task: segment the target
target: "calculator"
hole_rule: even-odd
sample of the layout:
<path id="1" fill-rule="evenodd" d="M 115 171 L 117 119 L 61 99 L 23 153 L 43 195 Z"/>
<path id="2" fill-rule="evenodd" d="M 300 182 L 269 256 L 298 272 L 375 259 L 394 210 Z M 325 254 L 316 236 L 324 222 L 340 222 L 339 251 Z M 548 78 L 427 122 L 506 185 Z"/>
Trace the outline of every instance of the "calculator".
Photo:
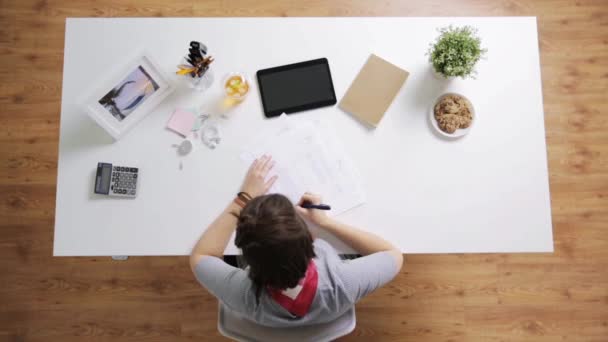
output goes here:
<path id="1" fill-rule="evenodd" d="M 94 191 L 96 194 L 100 194 L 112 196 L 133 198 L 136 197 L 137 191 L 137 184 L 139 173 L 139 169 L 135 167 L 115 166 L 110 163 L 104 163 L 100 162 L 97 166 Z"/>

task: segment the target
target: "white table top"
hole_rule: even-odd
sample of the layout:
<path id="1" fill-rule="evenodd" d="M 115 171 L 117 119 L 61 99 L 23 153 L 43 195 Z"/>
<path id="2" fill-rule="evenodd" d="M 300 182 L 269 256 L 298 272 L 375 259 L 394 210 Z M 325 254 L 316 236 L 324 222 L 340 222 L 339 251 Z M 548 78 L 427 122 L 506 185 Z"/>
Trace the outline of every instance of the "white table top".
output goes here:
<path id="1" fill-rule="evenodd" d="M 248 98 L 223 121 L 223 141 L 215 151 L 198 144 L 194 152 L 183 159 L 183 170 L 179 170 L 180 159 L 170 145 L 180 142 L 180 137 L 164 128 L 171 112 L 178 107 L 207 106 L 221 97 L 221 77 L 229 71 L 245 71 L 253 78 L 258 69 L 323 57 L 329 60 L 337 98 L 340 99 L 371 52 L 409 71 L 411 75 L 376 129 L 369 129 L 334 106 L 290 116 L 296 120 L 329 119 L 361 174 L 367 203 L 338 216 L 341 220 L 376 233 L 396 244 L 405 253 L 492 252 L 544 252 L 553 250 L 551 219 L 536 19 L 527 17 L 496 18 L 238 18 L 68 19 L 66 23 L 65 54 L 57 190 L 54 255 L 187 255 L 204 229 L 234 196 L 247 169 L 238 156 L 247 138 L 270 123 L 263 117 L 257 84 Z M 183 89 L 175 92 L 116 143 L 86 115 L 79 105 L 92 85 L 138 49 L 146 49 L 168 75 L 173 74 L 191 39 L 203 41 L 216 59 L 212 67 L 217 81 L 208 92 L 198 93 Z M 437 35 L 436 28 L 451 24 L 476 26 L 487 50 L 487 58 L 479 63 L 477 80 L 442 82 L 432 76 L 425 51 Z M 447 91 L 462 93 L 472 101 L 478 118 L 468 136 L 456 141 L 443 141 L 432 132 L 426 116 L 435 98 Z M 132 201 L 93 195 L 94 172 L 98 161 L 140 167 L 139 196 Z M 347 247 L 322 232 L 339 250 L 348 251 Z M 232 254 L 238 251 L 231 242 L 225 253 Z"/>

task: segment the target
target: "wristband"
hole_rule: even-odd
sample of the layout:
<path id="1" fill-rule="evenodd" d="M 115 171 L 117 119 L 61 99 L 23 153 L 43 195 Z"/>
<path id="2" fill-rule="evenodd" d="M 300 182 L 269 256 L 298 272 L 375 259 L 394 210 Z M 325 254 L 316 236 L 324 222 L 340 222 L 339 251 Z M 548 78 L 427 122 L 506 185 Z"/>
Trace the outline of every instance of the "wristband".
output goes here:
<path id="1" fill-rule="evenodd" d="M 239 192 L 237 195 L 237 197 L 244 201 L 246 204 L 249 201 L 253 199 L 253 197 L 249 194 L 246 192 Z"/>
<path id="2" fill-rule="evenodd" d="M 239 207 L 244 208 L 246 204 L 247 203 L 240 198 L 239 197 L 235 197 L 233 201 L 233 202 L 239 206 Z"/>

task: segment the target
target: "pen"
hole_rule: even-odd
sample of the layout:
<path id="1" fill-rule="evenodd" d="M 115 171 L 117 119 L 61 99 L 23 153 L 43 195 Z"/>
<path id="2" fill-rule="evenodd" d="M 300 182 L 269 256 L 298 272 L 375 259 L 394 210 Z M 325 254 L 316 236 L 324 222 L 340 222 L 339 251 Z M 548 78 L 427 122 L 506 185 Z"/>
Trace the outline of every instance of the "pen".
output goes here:
<path id="1" fill-rule="evenodd" d="M 304 202 L 301 206 L 302 208 L 309 209 L 327 210 L 331 210 L 331 208 L 329 205 L 325 204 L 319 204 L 317 205 Z"/>

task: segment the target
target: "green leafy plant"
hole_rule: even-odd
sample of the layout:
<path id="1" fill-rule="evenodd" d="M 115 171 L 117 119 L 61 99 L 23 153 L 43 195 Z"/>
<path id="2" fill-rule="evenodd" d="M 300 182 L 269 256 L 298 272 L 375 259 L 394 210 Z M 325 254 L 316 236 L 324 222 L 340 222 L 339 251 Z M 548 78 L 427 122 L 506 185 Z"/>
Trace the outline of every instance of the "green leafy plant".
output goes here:
<path id="1" fill-rule="evenodd" d="M 456 27 L 450 26 L 439 29 L 440 34 L 434 43 L 430 47 L 427 53 L 429 60 L 436 72 L 447 77 L 458 77 L 465 78 L 470 77 L 474 78 L 476 73 L 475 68 L 476 63 L 484 56 L 488 49 L 481 49 L 481 40 L 477 35 L 477 30 L 471 26 Z"/>

